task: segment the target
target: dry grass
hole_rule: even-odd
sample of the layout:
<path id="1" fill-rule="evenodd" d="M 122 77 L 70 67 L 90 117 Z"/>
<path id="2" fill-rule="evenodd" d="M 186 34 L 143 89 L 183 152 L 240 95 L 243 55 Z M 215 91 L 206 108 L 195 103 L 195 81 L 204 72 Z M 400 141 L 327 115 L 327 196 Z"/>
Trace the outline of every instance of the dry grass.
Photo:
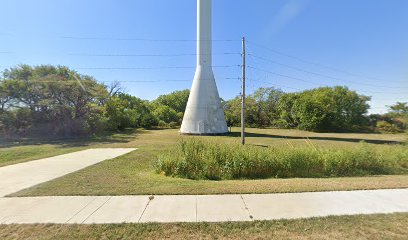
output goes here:
<path id="1" fill-rule="evenodd" d="M 107 225 L 0 225 L 0 239 L 305 239 L 368 239 L 372 240 L 379 239 L 406 239 L 408 235 L 408 214 L 391 214 L 387 215 L 349 216 L 320 218 L 296 220 L 288 220 L 257 222 L 249 223 L 217 223 L 211 224 L 207 223 L 189 224 L 131 224 Z"/>
<path id="2" fill-rule="evenodd" d="M 137 147 L 139 150 L 118 158 L 98 164 L 60 178 L 14 194 L 13 196 L 73 195 L 103 195 L 174 194 L 214 194 L 247 193 L 303 192 L 343 190 L 378 189 L 401 188 L 408 188 L 408 175 L 396 176 L 385 176 L 342 178 L 290 179 L 241 180 L 229 181 L 198 181 L 161 176 L 155 173 L 153 165 L 157 155 L 161 153 L 178 141 L 179 137 L 176 130 L 158 130 L 154 131 L 144 131 L 140 133 L 131 135 L 121 135 L 115 136 L 127 141 L 115 141 L 99 143 L 92 143 L 91 147 Z M 406 140 L 406 135 L 387 135 L 355 134 L 330 134 L 330 138 L 336 138 L 328 141 L 329 134 L 318 134 L 289 130 L 271 130 L 249 129 L 248 144 L 280 146 L 290 144 L 295 146 L 308 145 L 304 139 L 287 139 L 281 137 L 290 135 L 294 138 L 299 138 L 303 135 L 321 136 L 325 139 L 311 139 L 312 143 L 325 148 L 352 147 L 357 145 L 353 139 L 368 139 L 386 141 Z M 238 142 L 239 138 L 230 136 L 210 138 L 214 141 L 225 142 Z M 393 146 L 378 144 L 378 148 L 390 148 Z M 37 146 L 40 151 L 41 146 Z"/>

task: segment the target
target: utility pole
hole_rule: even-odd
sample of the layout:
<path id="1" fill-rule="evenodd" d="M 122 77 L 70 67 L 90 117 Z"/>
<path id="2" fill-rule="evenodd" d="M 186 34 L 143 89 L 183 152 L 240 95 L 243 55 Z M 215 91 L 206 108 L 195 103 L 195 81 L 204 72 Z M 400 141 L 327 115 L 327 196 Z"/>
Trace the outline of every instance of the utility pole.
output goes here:
<path id="1" fill-rule="evenodd" d="M 246 72 L 246 54 L 245 37 L 243 37 L 242 40 L 242 97 L 241 118 L 241 141 L 242 145 L 245 145 L 245 111 L 246 113 L 245 101 L 246 95 L 245 97 L 245 92 Z"/>

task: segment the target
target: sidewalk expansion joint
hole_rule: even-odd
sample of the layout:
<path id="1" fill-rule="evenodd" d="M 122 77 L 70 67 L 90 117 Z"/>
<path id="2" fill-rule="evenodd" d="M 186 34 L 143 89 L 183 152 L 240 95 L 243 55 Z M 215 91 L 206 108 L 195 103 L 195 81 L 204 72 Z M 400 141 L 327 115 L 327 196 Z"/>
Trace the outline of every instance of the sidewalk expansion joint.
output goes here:
<path id="1" fill-rule="evenodd" d="M 139 224 L 146 210 L 150 203 L 150 202 L 154 200 L 154 197 L 151 196 L 147 199 L 149 200 L 146 205 L 143 211 L 138 220 L 138 222 Z"/>
<path id="2" fill-rule="evenodd" d="M 103 204 L 100 205 L 102 206 L 100 206 L 87 217 L 82 221 L 82 224 L 87 220 L 96 212 L 104 206 L 112 197 L 111 195 Z"/>
<path id="3" fill-rule="evenodd" d="M 245 207 L 245 209 L 247 212 L 251 222 L 252 220 L 253 222 L 253 217 L 250 212 L 248 207 L 247 206 L 247 205 L 242 195 L 243 194 L 240 194 L 241 200 L 242 200 Z"/>
<path id="4" fill-rule="evenodd" d="M 98 197 L 95 197 L 90 201 L 83 207 L 78 211 L 71 217 L 64 223 L 67 223 L 73 219 L 75 217 L 86 208 L 94 202 L 97 198 Z"/>

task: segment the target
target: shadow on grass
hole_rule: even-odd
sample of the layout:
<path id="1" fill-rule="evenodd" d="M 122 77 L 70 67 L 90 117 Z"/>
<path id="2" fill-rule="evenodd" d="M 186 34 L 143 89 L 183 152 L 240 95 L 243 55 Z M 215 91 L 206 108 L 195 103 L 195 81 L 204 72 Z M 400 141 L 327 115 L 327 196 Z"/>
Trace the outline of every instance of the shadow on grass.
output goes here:
<path id="1" fill-rule="evenodd" d="M 98 143 L 101 144 L 127 143 L 135 139 L 139 135 L 145 133 L 141 130 L 135 129 L 128 129 L 118 132 L 111 132 L 102 134 L 97 136 L 85 137 L 56 138 L 36 137 L 25 138 L 15 139 L 10 139 L 0 140 L 0 148 L 17 147 L 15 146 L 40 145 L 46 144 L 53 145 L 57 145 L 62 148 L 79 147 L 83 147 Z"/>
<path id="2" fill-rule="evenodd" d="M 382 140 L 358 138 L 350 138 L 328 137 L 309 137 L 293 136 L 277 135 L 269 134 L 255 133 L 251 133 L 247 132 L 246 137 L 268 138 L 277 139 L 301 140 L 305 140 L 308 139 L 312 140 L 331 141 L 352 142 L 356 143 L 364 141 L 364 142 L 372 144 L 393 144 L 395 145 L 400 144 L 404 144 L 404 142 L 402 141 L 386 140 Z M 240 137 L 242 133 L 238 132 L 230 132 L 227 136 L 234 137 Z"/>

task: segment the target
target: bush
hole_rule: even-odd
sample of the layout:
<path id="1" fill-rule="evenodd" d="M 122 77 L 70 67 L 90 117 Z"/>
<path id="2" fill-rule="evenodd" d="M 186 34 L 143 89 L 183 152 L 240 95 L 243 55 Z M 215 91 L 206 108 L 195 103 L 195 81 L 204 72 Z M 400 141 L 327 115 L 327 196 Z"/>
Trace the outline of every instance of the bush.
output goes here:
<path id="1" fill-rule="evenodd" d="M 169 128 L 174 129 L 178 128 L 179 124 L 176 122 L 171 122 L 168 124 Z"/>
<path id="2" fill-rule="evenodd" d="M 279 178 L 333 177 L 375 175 L 382 175 L 402 173 L 408 173 L 408 146 L 391 146 L 384 148 L 379 148 L 362 142 L 357 148 L 331 150 L 312 147 L 275 147 L 265 148 L 254 146 L 243 146 L 236 144 L 221 144 L 192 139 L 194 140 L 182 140 L 173 148 L 165 153 L 158 156 L 155 166 L 157 172 L 165 175 L 193 179 L 208 179 L 212 180 L 233 179 L 257 179 L 274 177 Z"/>
<path id="3" fill-rule="evenodd" d="M 177 112 L 173 109 L 169 107 L 164 105 L 165 106 L 160 106 L 156 108 L 153 112 L 153 115 L 158 119 L 167 123 L 173 122 L 177 122 L 178 121 L 178 117 Z"/>
<path id="4" fill-rule="evenodd" d="M 396 133 L 403 132 L 403 129 L 396 125 L 397 124 L 390 123 L 386 121 L 380 121 L 378 122 L 376 127 L 379 131 L 387 133 Z"/>
<path id="5" fill-rule="evenodd" d="M 32 114 L 29 108 L 21 108 L 12 111 L 4 112 L 0 114 L 0 130 L 5 136 L 12 137 L 24 137 L 28 135 L 31 130 L 32 126 Z"/>
<path id="6" fill-rule="evenodd" d="M 161 119 L 158 123 L 158 127 L 163 128 L 167 128 L 168 126 L 168 124 L 162 120 Z"/>
<path id="7" fill-rule="evenodd" d="M 35 136 L 58 137 L 74 137 L 93 134 L 104 130 L 106 125 L 103 108 L 104 103 L 109 96 L 109 93 L 105 85 L 96 81 L 93 77 L 80 74 L 73 70 L 63 66 L 54 66 L 44 65 L 31 67 L 27 65 L 21 65 L 4 70 L 0 82 L 0 127 L 5 137 L 31 137 Z"/>

